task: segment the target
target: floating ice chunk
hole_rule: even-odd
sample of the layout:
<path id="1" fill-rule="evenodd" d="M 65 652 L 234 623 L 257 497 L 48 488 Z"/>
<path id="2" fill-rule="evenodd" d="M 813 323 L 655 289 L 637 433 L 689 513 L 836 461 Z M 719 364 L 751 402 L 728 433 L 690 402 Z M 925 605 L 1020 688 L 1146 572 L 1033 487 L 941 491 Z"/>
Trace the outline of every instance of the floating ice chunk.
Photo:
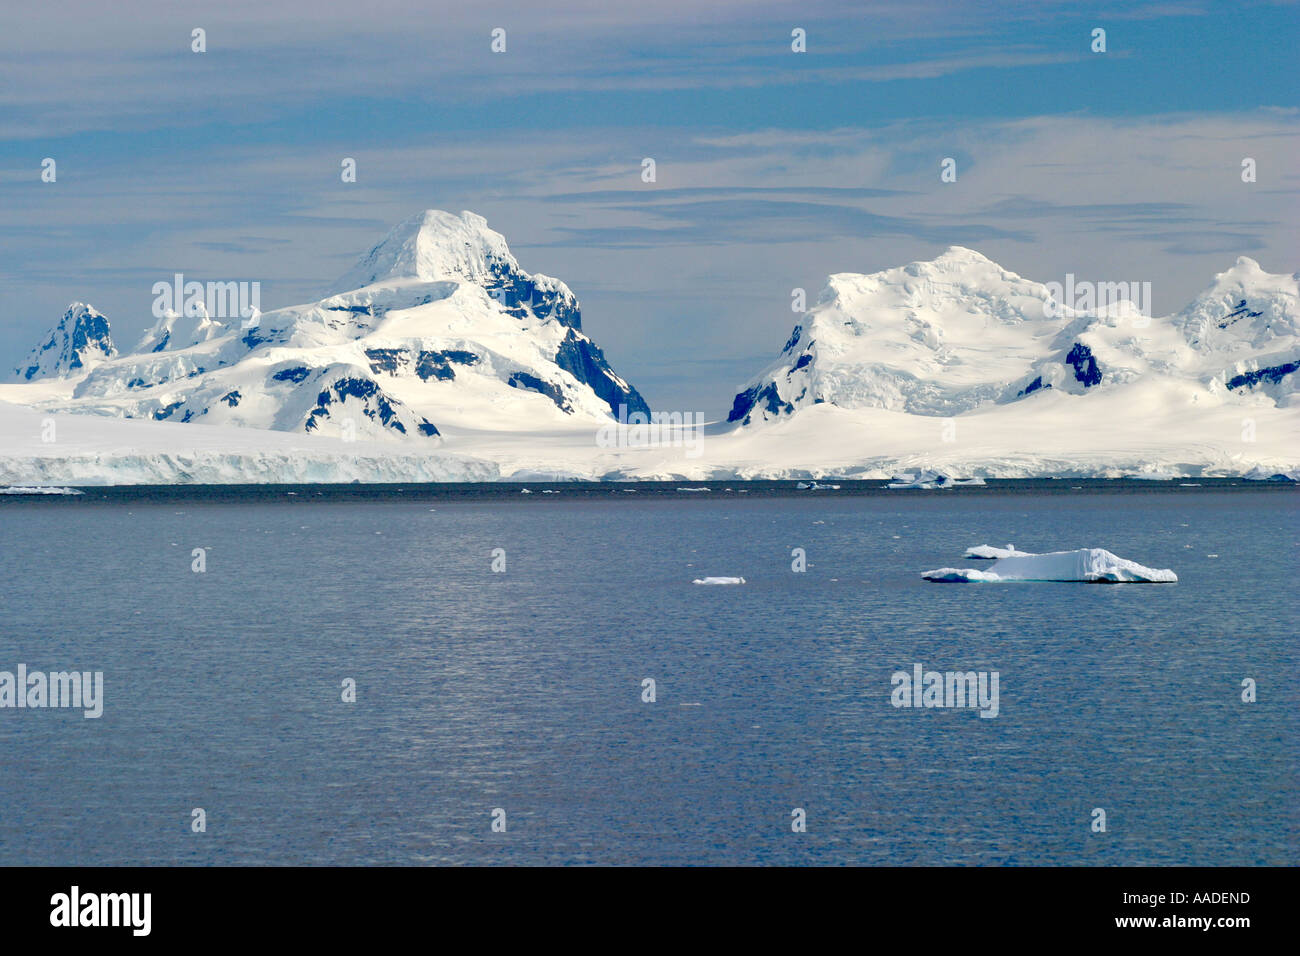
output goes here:
<path id="1" fill-rule="evenodd" d="M 922 576 L 927 581 L 942 583 L 1004 582 L 1013 581 L 1109 583 L 1172 583 L 1178 580 L 1173 570 L 1149 568 L 1119 557 L 1104 549 L 1094 548 L 1041 554 L 1030 554 L 997 559 L 987 570 L 944 568 L 924 572 Z"/>
<path id="2" fill-rule="evenodd" d="M 947 479 L 935 472 L 927 470 L 917 473 L 905 473 L 894 475 L 892 480 L 887 486 L 891 489 L 909 489 L 932 490 L 945 484 Z"/>
<path id="3" fill-rule="evenodd" d="M 1121 477 L 1131 480 L 1142 480 L 1165 481 L 1175 480 L 1189 476 L 1178 471 L 1172 470 L 1162 470 L 1157 468 L 1150 470 L 1133 473 L 1126 473 Z"/>
<path id="4" fill-rule="evenodd" d="M 835 484 L 820 483 L 815 480 L 810 482 L 799 482 L 796 486 L 798 490 L 840 490 L 841 485 Z"/>
<path id="5" fill-rule="evenodd" d="M 1010 557 L 1020 557 L 1027 556 L 1031 553 L 1016 550 L 1012 544 L 1008 544 L 1005 549 L 984 545 L 968 548 L 962 557 L 970 559 L 993 560 Z"/>
<path id="6" fill-rule="evenodd" d="M 44 486 L 9 486 L 0 488 L 0 494 L 19 495 L 83 495 L 82 491 L 66 487 Z"/>
<path id="7" fill-rule="evenodd" d="M 892 480 L 887 487 L 891 489 L 912 489 L 925 490 L 944 489 L 959 486 L 977 486 L 986 484 L 983 478 L 957 479 L 941 473 L 926 469 L 918 473 L 905 473 L 893 476 Z"/>
<path id="8" fill-rule="evenodd" d="M 696 579 L 692 582 L 697 585 L 734 585 L 746 583 L 744 577 L 733 577 L 712 576 Z"/>
<path id="9" fill-rule="evenodd" d="M 1004 579 L 993 573 L 972 569 L 941 568 L 925 572 L 922 576 L 924 580 L 935 583 L 960 583 L 997 582 Z"/>
<path id="10" fill-rule="evenodd" d="M 709 492 L 711 489 L 705 486 L 699 487 L 679 487 L 675 490 L 679 492 Z"/>

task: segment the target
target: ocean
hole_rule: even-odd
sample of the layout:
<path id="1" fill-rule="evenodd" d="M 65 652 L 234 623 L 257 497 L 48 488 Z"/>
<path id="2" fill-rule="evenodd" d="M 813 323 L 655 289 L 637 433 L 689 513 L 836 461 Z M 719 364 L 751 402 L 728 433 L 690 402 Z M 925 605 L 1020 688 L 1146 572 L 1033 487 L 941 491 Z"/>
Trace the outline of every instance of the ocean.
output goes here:
<path id="1" fill-rule="evenodd" d="M 989 865 L 1295 864 L 1297 856 L 1297 499 L 1295 486 L 1195 479 L 1180 482 L 1033 481 L 936 491 L 886 491 L 880 482 L 842 482 L 839 490 L 797 491 L 792 481 L 509 486 L 285 486 L 86 489 L 84 496 L 0 496 L 0 670 L 102 672 L 102 717 L 74 708 L 0 708 L 0 864 L 350 864 Z M 1029 552 L 1098 547 L 1180 577 L 1171 585 L 929 584 L 920 572 L 963 563 L 965 547 L 1010 544 Z M 893 674 L 923 671 L 998 673 L 998 709 L 895 706 Z M 734 586 L 693 585 L 703 576 L 744 577 Z"/>

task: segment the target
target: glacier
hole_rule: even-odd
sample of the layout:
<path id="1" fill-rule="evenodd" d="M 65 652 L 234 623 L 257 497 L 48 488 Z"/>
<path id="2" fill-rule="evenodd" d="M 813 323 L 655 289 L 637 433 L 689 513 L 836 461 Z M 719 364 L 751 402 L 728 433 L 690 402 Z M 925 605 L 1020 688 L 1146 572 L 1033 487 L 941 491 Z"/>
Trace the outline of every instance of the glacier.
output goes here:
<path id="1" fill-rule="evenodd" d="M 497 463 L 442 451 L 406 452 L 387 443 L 343 440 L 234 426 L 200 425 L 46 413 L 0 401 L 0 485 L 99 485 L 201 484 L 495 481 L 502 477 Z"/>

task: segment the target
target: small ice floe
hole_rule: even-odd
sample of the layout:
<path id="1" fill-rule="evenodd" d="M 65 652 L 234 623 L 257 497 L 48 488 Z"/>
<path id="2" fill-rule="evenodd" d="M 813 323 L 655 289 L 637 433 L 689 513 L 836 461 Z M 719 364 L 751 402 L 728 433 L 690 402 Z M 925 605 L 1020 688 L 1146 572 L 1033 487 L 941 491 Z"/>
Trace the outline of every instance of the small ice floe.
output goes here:
<path id="1" fill-rule="evenodd" d="M 693 580 L 693 583 L 697 585 L 737 585 L 746 583 L 743 577 L 711 576 Z"/>
<path id="2" fill-rule="evenodd" d="M 995 560 L 1010 557 L 1020 557 L 1029 555 L 1030 553 L 1016 550 L 1012 544 L 1008 544 L 1005 549 L 986 545 L 975 546 L 967 549 L 963 556 L 968 559 Z"/>
<path id="3" fill-rule="evenodd" d="M 821 483 L 814 481 L 808 482 L 800 482 L 795 486 L 799 490 L 840 490 L 841 486 L 837 484 Z"/>
<path id="4" fill-rule="evenodd" d="M 1152 469 L 1133 473 L 1128 473 L 1121 476 L 1125 479 L 1134 480 L 1170 481 L 1188 477 L 1188 475 L 1177 471 L 1171 470 Z"/>
<path id="5" fill-rule="evenodd" d="M 82 491 L 66 487 L 46 486 L 7 486 L 0 488 L 0 494 L 19 495 L 83 495 Z"/>
<path id="6" fill-rule="evenodd" d="M 526 488 L 522 488 L 520 492 L 522 494 L 532 494 L 531 490 Z"/>
<path id="7" fill-rule="evenodd" d="M 682 492 L 708 492 L 712 489 L 704 486 L 699 487 L 678 487 L 675 491 Z"/>
<path id="8" fill-rule="evenodd" d="M 897 490 L 928 490 L 943 489 L 961 486 L 979 486 L 985 484 L 984 478 L 957 479 L 947 475 L 927 469 L 917 473 L 905 473 L 893 476 L 892 480 L 886 487 Z"/>
<path id="9" fill-rule="evenodd" d="M 1055 582 L 1112 583 L 1174 583 L 1178 580 L 1174 571 L 1166 569 L 1153 569 L 1119 557 L 1104 549 L 1093 548 L 1042 554 L 1029 554 L 997 559 L 987 570 L 943 568 L 925 572 L 921 575 L 927 581 L 939 583 Z"/>

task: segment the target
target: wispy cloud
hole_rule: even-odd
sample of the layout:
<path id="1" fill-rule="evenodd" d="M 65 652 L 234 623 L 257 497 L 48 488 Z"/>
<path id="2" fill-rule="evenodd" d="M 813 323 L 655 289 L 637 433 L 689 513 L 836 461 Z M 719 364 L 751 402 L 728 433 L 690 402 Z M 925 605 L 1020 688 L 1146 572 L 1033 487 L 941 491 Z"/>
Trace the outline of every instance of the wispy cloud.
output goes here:
<path id="1" fill-rule="evenodd" d="M 1295 11 L 1265 3 L 1095 4 L 1060 0 L 1011 5 L 914 0 L 793 7 L 786 3 L 495 3 L 486 8 L 378 0 L 359 6 L 235 1 L 218 6 L 142 0 L 131 7 L 54 0 L 27 8 L 0 35 L 0 353 L 24 353 L 71 298 L 90 298 L 130 340 L 150 319 L 151 283 L 172 274 L 261 280 L 267 307 L 312 299 L 396 221 L 423 207 L 478 210 L 505 234 L 526 268 L 563 277 L 582 298 L 586 323 L 620 368 L 660 406 L 699 407 L 688 364 L 705 351 L 731 372 L 789 335 L 791 287 L 816 292 L 829 272 L 876 270 L 935 255 L 954 242 L 973 246 L 1023 276 L 1142 274 L 1155 280 L 1156 311 L 1178 309 L 1237 254 L 1255 254 L 1269 270 L 1295 270 L 1300 118 L 1294 81 Z M 1229 59 L 1247 30 L 1266 31 L 1277 43 L 1251 47 L 1248 65 Z M 490 53 L 489 29 L 507 29 L 509 53 Z M 58 184 L 40 182 L 40 160 L 58 159 Z M 1108 29 L 1109 53 L 1090 52 L 1093 27 Z M 190 30 L 207 29 L 208 53 L 190 53 Z M 790 30 L 807 29 L 809 53 L 790 51 Z M 357 183 L 340 182 L 342 158 L 357 160 Z M 1241 182 L 1243 157 L 1257 161 L 1258 183 Z M 957 182 L 938 179 L 944 157 L 957 161 Z M 640 180 L 642 158 L 656 159 L 656 182 Z"/>

